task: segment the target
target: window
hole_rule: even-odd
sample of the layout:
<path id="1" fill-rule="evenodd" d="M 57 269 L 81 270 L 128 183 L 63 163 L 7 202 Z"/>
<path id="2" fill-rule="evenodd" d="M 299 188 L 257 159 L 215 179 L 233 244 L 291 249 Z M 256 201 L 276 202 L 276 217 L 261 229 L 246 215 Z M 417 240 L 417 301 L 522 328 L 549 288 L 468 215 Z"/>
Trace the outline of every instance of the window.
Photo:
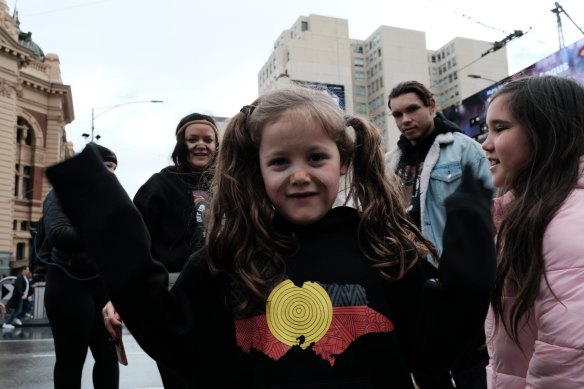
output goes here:
<path id="1" fill-rule="evenodd" d="M 301 31 L 303 31 L 303 32 L 308 30 L 308 22 L 306 21 L 302 21 L 301 24 Z"/>
<path id="2" fill-rule="evenodd" d="M 32 170 L 30 166 L 24 166 L 19 164 L 15 164 L 15 183 L 14 196 L 23 199 L 28 200 L 32 199 L 32 184 L 31 178 Z"/>
<path id="3" fill-rule="evenodd" d="M 355 74 L 355 80 L 365 80 L 365 72 L 361 71 L 356 71 Z"/>
<path id="4" fill-rule="evenodd" d="M 21 242 L 16 244 L 16 260 L 20 260 L 24 259 L 25 244 Z"/>
<path id="5" fill-rule="evenodd" d="M 361 67 L 365 66 L 364 65 L 364 59 L 362 58 L 354 58 L 354 66 Z"/>
<path id="6" fill-rule="evenodd" d="M 32 145 L 32 131 L 31 127 L 22 117 L 18 117 L 17 121 L 16 136 L 16 144 L 24 144 L 28 146 Z"/>
<path id="7" fill-rule="evenodd" d="M 356 96 L 366 96 L 367 91 L 366 90 L 365 86 L 356 86 L 355 91 Z"/>

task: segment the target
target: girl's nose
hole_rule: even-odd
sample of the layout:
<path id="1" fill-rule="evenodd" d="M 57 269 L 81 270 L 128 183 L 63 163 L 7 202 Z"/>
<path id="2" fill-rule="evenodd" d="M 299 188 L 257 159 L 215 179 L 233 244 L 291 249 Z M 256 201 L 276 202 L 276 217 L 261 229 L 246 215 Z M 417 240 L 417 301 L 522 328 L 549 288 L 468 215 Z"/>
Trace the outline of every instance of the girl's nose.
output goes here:
<path id="1" fill-rule="evenodd" d="M 301 169 L 299 170 L 298 170 L 293 173 L 292 174 L 290 178 L 290 183 L 293 184 L 301 184 L 306 183 L 310 181 L 310 176 L 305 170 Z"/>

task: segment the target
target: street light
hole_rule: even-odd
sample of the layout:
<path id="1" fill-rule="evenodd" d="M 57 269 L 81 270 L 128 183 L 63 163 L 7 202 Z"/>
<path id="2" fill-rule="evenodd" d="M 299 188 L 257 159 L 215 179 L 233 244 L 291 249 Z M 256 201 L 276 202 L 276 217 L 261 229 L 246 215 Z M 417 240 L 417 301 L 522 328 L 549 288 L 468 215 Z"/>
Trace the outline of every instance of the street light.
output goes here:
<path id="1" fill-rule="evenodd" d="M 491 82 L 496 83 L 500 82 L 489 78 L 487 78 L 479 75 L 473 74 L 468 74 L 467 77 L 476 79 L 480 79 Z"/>
<path id="2" fill-rule="evenodd" d="M 113 105 L 109 106 L 92 108 L 91 113 L 91 135 L 83 132 L 82 136 L 86 138 L 91 137 L 91 142 L 93 142 L 96 137 L 99 141 L 100 135 L 94 136 L 95 128 L 94 123 L 97 118 L 108 112 L 112 110 L 126 105 L 142 103 L 163 103 L 163 100 L 142 100 L 138 101 L 134 101 Z M 104 111 L 95 116 L 95 110 L 104 110 Z"/>

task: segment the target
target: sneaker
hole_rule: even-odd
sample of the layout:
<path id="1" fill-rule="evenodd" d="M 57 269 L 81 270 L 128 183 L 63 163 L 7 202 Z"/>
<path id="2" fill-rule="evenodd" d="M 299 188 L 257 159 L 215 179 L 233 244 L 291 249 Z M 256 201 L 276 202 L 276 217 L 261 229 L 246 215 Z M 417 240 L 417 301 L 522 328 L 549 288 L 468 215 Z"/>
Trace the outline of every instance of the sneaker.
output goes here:
<path id="1" fill-rule="evenodd" d="M 12 324 L 4 323 L 2 326 L 3 329 L 13 329 L 15 328 Z"/>
<path id="2" fill-rule="evenodd" d="M 16 318 L 14 319 L 13 319 L 12 323 L 16 324 L 14 325 L 22 326 L 22 323 L 20 319 Z"/>
<path id="3" fill-rule="evenodd" d="M 24 317 L 26 318 L 24 319 L 32 319 L 33 317 L 33 315 L 29 313 L 25 313 Z"/>

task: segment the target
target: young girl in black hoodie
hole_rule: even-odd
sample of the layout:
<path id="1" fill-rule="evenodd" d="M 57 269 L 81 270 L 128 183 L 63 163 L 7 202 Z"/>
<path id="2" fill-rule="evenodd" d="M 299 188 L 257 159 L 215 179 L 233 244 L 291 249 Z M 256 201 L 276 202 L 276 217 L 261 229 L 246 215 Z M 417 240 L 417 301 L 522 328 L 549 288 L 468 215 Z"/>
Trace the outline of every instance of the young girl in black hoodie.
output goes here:
<path id="1" fill-rule="evenodd" d="M 224 134 L 212 191 L 214 197 L 206 247 L 192 255 L 171 291 L 165 287 L 166 270 L 151 258 L 147 231 L 139 215 L 114 176 L 101 169 L 98 156 L 90 150 L 72 160 L 48 169 L 47 175 L 66 205 L 66 210 L 90 248 L 116 308 L 143 349 L 158 362 L 177 371 L 193 389 L 211 381 L 213 387 L 414 388 L 410 372 L 443 369 L 472 344 L 482 328 L 493 284 L 495 265 L 488 192 L 467 173 L 459 190 L 446 201 L 448 218 L 438 279 L 428 279 L 420 263 L 434 249 L 403 212 L 396 183 L 385 176 L 380 133 L 368 120 L 344 114 L 333 99 L 321 91 L 293 88 L 268 92 L 232 118 Z M 343 174 L 350 174 L 349 196 L 358 208 L 333 207 Z"/>

